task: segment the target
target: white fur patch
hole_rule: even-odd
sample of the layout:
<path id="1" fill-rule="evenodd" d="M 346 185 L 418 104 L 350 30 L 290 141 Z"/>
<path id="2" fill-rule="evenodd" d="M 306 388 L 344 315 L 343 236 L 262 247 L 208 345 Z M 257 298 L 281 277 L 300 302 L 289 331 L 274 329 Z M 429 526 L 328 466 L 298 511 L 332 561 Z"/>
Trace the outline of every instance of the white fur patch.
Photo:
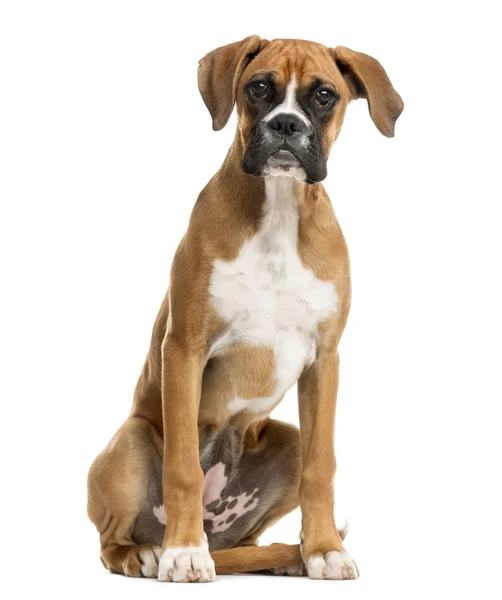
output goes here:
<path id="1" fill-rule="evenodd" d="M 304 563 L 292 566 L 284 567 L 273 568 L 272 571 L 273 574 L 278 576 L 283 575 L 294 577 L 298 577 L 307 575 L 306 568 Z"/>
<path id="2" fill-rule="evenodd" d="M 296 116 L 306 124 L 309 128 L 313 126 L 305 113 L 301 109 L 296 99 L 296 74 L 293 73 L 287 86 L 284 100 L 278 105 L 268 114 L 264 117 L 263 121 L 268 122 L 278 115 L 281 114 L 292 114 Z"/>
<path id="3" fill-rule="evenodd" d="M 150 548 L 142 548 L 139 554 L 142 565 L 141 570 L 142 575 L 148 578 L 157 577 L 158 573 L 158 564 L 161 552 L 160 547 L 154 547 Z"/>
<path id="4" fill-rule="evenodd" d="M 339 552 L 335 551 L 329 552 L 325 555 L 314 555 L 310 556 L 307 562 L 307 569 L 309 577 L 315 579 L 333 579 L 337 580 L 356 579 L 359 575 L 357 567 L 345 550 Z"/>
<path id="5" fill-rule="evenodd" d="M 200 546 L 194 546 L 171 548 L 167 548 L 161 555 L 159 564 L 158 577 L 159 581 L 188 582 L 207 582 L 215 580 L 215 567 L 214 562 L 209 554 L 207 541 L 203 541 Z"/>
<path id="6" fill-rule="evenodd" d="M 306 181 L 306 173 L 304 169 L 298 163 L 298 166 L 293 166 L 286 168 L 282 166 L 272 166 L 270 159 L 264 168 L 264 175 L 273 176 L 271 177 L 286 176 L 291 177 L 299 181 Z"/>
<path id="7" fill-rule="evenodd" d="M 272 396 L 250 399 L 235 397 L 229 402 L 228 408 L 233 414 L 245 410 L 257 413 L 269 412 L 298 379 L 303 369 L 314 361 L 317 347 L 317 326 L 337 309 L 337 295 L 334 283 L 319 280 L 311 269 L 304 268 L 297 253 L 298 233 L 298 209 L 293 190 L 294 180 L 288 177 L 265 177 L 266 195 L 263 218 L 259 231 L 241 247 L 238 257 L 233 261 L 214 260 L 210 284 L 210 290 L 216 311 L 229 325 L 225 333 L 216 340 L 210 350 L 210 356 L 222 354 L 233 343 L 242 343 L 273 348 L 276 370 L 275 374 L 276 386 Z"/>
<path id="8" fill-rule="evenodd" d="M 307 126 L 307 130 L 301 137 L 299 141 L 304 147 L 309 144 L 308 134 L 312 129 L 312 123 L 303 111 L 296 100 L 296 76 L 294 72 L 287 86 L 284 100 L 272 110 L 269 114 L 264 117 L 263 122 L 267 123 L 280 114 L 292 114 L 299 118 Z M 306 173 L 300 163 L 286 168 L 282 165 L 278 165 L 276 160 L 270 158 L 264 168 L 264 175 L 276 177 L 277 176 L 287 176 L 292 177 L 303 182 L 306 178 Z"/>

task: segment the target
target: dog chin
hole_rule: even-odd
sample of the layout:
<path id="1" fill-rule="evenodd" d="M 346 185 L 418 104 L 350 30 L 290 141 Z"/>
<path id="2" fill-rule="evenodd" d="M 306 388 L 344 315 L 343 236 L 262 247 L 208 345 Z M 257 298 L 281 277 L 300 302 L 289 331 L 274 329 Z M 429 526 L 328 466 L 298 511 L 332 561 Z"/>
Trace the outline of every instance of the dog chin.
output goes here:
<path id="1" fill-rule="evenodd" d="M 263 176 L 268 176 L 277 177 L 281 176 L 292 177 L 300 181 L 305 181 L 307 178 L 306 173 L 299 160 L 293 154 L 286 150 L 279 150 L 271 155 L 266 162 L 262 171 Z"/>

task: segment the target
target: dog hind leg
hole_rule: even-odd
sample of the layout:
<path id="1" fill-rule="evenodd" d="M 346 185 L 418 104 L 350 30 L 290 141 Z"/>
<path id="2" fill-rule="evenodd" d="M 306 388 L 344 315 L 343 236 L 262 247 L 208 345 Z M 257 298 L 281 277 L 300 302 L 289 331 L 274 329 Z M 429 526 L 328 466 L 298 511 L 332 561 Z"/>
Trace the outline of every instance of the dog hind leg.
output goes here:
<path id="1" fill-rule="evenodd" d="M 157 577 L 160 548 L 156 543 L 163 533 L 163 526 L 159 523 L 159 532 L 148 543 L 138 544 L 133 533 L 138 516 L 148 502 L 148 495 L 151 488 L 151 480 L 161 463 L 161 453 L 162 443 L 159 435 L 146 420 L 139 418 L 130 418 L 123 425 L 104 450 L 96 459 L 90 469 L 88 480 L 88 515 L 100 533 L 101 559 L 104 566 L 112 572 L 135 577 Z"/>

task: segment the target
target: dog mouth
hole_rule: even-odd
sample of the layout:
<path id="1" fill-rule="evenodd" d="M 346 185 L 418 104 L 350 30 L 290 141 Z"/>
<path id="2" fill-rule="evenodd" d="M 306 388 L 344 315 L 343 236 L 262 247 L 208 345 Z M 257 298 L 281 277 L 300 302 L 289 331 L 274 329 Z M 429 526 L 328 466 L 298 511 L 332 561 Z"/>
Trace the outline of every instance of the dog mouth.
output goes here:
<path id="1" fill-rule="evenodd" d="M 292 177 L 310 184 L 320 181 L 326 177 L 326 162 L 314 145 L 313 147 L 310 139 L 308 143 L 290 143 L 284 139 L 271 143 L 265 134 L 261 135 L 259 133 L 252 137 L 246 148 L 241 165 L 244 173 L 253 176 L 279 176 L 283 175 Z"/>
<path id="2" fill-rule="evenodd" d="M 291 149 L 287 148 L 280 148 L 273 151 L 269 156 L 266 162 L 266 166 L 270 168 L 282 170 L 287 171 L 293 168 L 297 168 L 301 166 L 301 162 Z"/>

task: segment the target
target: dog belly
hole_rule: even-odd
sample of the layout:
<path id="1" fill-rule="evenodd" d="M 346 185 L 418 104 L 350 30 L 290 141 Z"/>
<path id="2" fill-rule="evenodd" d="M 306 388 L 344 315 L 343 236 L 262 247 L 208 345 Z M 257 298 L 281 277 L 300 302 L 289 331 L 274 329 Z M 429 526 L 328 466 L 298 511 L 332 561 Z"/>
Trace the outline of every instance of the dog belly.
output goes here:
<path id="1" fill-rule="evenodd" d="M 224 462 L 220 461 L 209 468 L 205 475 L 203 491 L 203 509 L 204 529 L 207 535 L 212 549 L 217 548 L 230 547 L 245 535 L 253 519 L 253 512 L 258 508 L 263 490 L 258 487 L 250 485 L 243 481 L 239 484 L 239 492 L 230 493 L 229 479 L 231 478 L 234 486 L 238 477 L 238 470 L 231 471 Z M 136 521 L 133 537 L 137 543 L 150 543 L 161 546 L 163 540 L 167 518 L 163 505 L 160 487 L 160 472 L 157 481 L 152 484 L 154 488 Z"/>
<path id="2" fill-rule="evenodd" d="M 203 491 L 203 511 L 204 527 L 211 549 L 230 548 L 247 537 L 281 495 L 281 485 L 286 489 L 297 484 L 296 470 L 291 441 L 287 442 L 288 452 L 284 452 L 276 445 L 268 445 L 259 453 L 246 451 L 242 430 L 229 427 L 223 430 L 203 430 L 200 437 L 200 462 L 205 475 Z M 133 528 L 133 538 L 136 543 L 162 545 L 167 520 L 162 501 L 162 476 L 160 462 L 150 464 L 147 498 Z M 268 469 L 263 469 L 263 463 L 268 463 Z M 292 435 L 288 428 L 288 436 Z"/>

